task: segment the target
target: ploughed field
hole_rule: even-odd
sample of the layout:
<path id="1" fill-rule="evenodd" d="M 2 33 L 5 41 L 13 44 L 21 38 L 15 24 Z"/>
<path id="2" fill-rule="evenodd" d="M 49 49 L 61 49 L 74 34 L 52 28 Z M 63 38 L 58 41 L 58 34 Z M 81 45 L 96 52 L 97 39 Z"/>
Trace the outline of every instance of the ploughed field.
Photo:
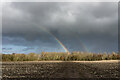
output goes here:
<path id="1" fill-rule="evenodd" d="M 34 61 L 18 62 L 3 62 L 2 65 L 2 75 L 3 79 L 8 78 L 120 78 L 119 61 L 115 60 L 116 61 Z"/>

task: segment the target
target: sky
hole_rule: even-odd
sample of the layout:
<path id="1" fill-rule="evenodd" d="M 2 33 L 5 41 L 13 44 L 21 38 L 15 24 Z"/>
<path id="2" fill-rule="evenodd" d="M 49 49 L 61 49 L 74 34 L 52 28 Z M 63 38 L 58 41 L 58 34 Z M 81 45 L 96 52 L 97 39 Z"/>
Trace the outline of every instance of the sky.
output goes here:
<path id="1" fill-rule="evenodd" d="M 118 3 L 116 2 L 64 2 L 15 2 L 7 2 L 3 4 L 2 13 L 2 53 L 28 53 L 32 52 L 39 53 L 42 51 L 49 52 L 65 52 L 64 48 L 58 43 L 55 38 L 57 38 L 70 52 L 74 51 L 78 51 L 97 52 L 95 53 L 104 52 L 108 52 L 117 51 L 118 49 Z"/>

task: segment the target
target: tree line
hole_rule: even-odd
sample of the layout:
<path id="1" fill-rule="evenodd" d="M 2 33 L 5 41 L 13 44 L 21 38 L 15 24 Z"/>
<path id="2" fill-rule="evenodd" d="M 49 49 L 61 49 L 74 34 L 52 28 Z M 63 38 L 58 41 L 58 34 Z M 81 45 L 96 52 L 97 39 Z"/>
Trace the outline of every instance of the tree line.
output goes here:
<path id="1" fill-rule="evenodd" d="M 79 52 L 74 51 L 76 52 L 71 52 L 73 53 L 69 54 L 65 52 L 41 52 L 41 54 L 32 53 L 26 54 L 15 54 L 17 53 L 9 54 L 2 54 L 2 61 L 40 61 L 47 60 L 45 61 L 55 60 L 70 61 L 88 61 L 103 60 L 120 60 L 120 54 L 119 52 L 115 53 L 116 52 L 109 53 L 103 52 L 105 53 L 96 53 L 98 54 L 94 53 L 82 52 L 77 51 Z"/>

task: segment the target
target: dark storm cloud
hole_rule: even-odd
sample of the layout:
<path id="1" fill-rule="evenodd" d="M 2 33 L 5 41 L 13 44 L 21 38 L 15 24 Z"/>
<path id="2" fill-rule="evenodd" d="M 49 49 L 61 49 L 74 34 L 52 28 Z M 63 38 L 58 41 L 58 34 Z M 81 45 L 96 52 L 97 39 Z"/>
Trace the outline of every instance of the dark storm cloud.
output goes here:
<path id="1" fill-rule="evenodd" d="M 10 44 L 27 46 L 32 45 L 38 46 L 42 45 L 46 43 L 50 46 L 55 46 L 55 41 L 53 37 L 50 33 L 51 33 L 64 43 L 67 47 L 73 48 L 74 47 L 75 49 L 75 46 L 81 48 L 81 44 L 79 45 L 78 45 L 80 40 L 84 43 L 85 43 L 87 47 L 91 47 L 91 50 L 93 47 L 93 50 L 98 48 L 100 47 L 104 47 L 102 48 L 108 47 L 111 49 L 112 47 L 116 47 L 117 43 L 117 25 L 118 27 L 117 22 L 118 18 L 117 17 L 118 11 L 117 7 L 118 7 L 117 3 L 51 3 L 45 2 L 47 3 L 41 2 L 33 2 L 27 3 L 29 2 L 19 3 L 15 2 L 13 3 L 6 3 L 3 7 L 3 43 L 6 44 Z"/>

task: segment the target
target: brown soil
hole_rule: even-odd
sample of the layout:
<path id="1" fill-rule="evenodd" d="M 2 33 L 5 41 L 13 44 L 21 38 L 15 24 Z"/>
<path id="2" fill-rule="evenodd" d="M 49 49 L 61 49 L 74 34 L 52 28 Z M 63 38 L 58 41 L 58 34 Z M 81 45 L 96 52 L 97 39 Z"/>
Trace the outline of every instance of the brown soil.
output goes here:
<path id="1" fill-rule="evenodd" d="M 119 66 L 119 61 L 117 60 L 110 60 L 112 61 L 108 60 L 110 61 L 34 61 L 30 62 L 32 61 L 20 62 L 3 62 L 2 65 L 2 70 L 3 76 L 2 74 L 3 79 L 6 78 L 120 78 L 119 74 L 120 72 L 119 68 L 120 64 Z"/>

